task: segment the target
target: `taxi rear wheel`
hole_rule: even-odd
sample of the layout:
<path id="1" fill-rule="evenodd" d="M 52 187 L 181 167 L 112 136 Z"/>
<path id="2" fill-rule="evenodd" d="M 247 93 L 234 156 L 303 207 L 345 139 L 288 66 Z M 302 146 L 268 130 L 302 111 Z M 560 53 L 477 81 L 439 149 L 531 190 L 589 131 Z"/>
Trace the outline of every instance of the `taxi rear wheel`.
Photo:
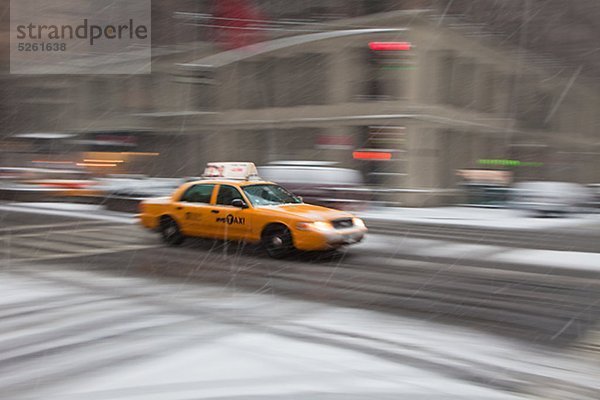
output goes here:
<path id="1" fill-rule="evenodd" d="M 169 217 L 166 217 L 161 220 L 160 228 L 162 238 L 164 242 L 170 245 L 178 245 L 182 243 L 185 238 L 181 232 L 178 225 L 176 221 Z"/>
<path id="2" fill-rule="evenodd" d="M 262 236 L 262 245 L 269 256 L 273 258 L 281 258 L 290 254 L 294 249 L 291 232 L 284 226 L 274 226 L 266 229 Z"/>

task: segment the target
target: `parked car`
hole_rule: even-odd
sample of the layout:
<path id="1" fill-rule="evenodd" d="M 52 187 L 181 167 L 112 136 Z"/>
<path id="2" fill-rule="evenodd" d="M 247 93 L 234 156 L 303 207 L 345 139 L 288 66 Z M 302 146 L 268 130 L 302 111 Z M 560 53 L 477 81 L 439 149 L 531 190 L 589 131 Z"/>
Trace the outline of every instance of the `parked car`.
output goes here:
<path id="1" fill-rule="evenodd" d="M 179 178 L 160 178 L 141 175 L 112 175 L 105 178 L 98 178 L 98 188 L 104 191 L 107 196 L 111 196 L 135 198 L 140 198 L 164 196 L 169 195 L 185 181 Z"/>
<path id="2" fill-rule="evenodd" d="M 593 199 L 592 204 L 593 208 L 600 209 L 600 184 L 591 184 L 587 186 L 592 192 Z"/>
<path id="3" fill-rule="evenodd" d="M 288 161 L 279 161 L 258 167 L 258 173 L 264 180 L 277 182 L 303 198 L 310 203 L 338 209 L 353 211 L 364 209 L 371 198 L 371 191 L 364 187 L 364 180 L 360 171 L 352 169 L 336 167 L 334 162 Z"/>
<path id="4" fill-rule="evenodd" d="M 589 210 L 593 202 L 593 194 L 590 189 L 580 184 L 567 182 L 539 181 L 530 181 L 516 184 L 512 192 L 513 199 L 512 203 L 517 208 L 525 210 L 541 216 L 561 215 Z"/>

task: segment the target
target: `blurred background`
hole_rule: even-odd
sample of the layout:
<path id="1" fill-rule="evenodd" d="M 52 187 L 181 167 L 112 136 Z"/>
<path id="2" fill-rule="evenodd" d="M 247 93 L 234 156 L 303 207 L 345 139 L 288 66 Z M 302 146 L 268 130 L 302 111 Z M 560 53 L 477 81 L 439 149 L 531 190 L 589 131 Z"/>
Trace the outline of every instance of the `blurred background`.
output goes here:
<path id="1" fill-rule="evenodd" d="M 10 75 L 10 0 L 1 0 L 0 125 L 0 397 L 8 399 L 163 399 L 284 399 L 596 400 L 600 391 L 600 99 L 600 2 L 589 0 L 152 0 L 152 73 L 128 75 Z M 135 217 L 141 199 L 168 195 L 182 183 L 200 177 L 207 161 L 253 161 L 262 177 L 284 185 L 308 202 L 349 210 L 364 218 L 370 232 L 361 244 L 332 253 L 304 254 L 273 261 L 249 244 L 190 239 L 178 249 L 162 245 L 155 234 L 142 230 Z"/>
<path id="2" fill-rule="evenodd" d="M 600 182 L 597 79 L 600 66 L 600 54 L 595 43 L 599 29 L 595 21 L 600 9 L 593 1 L 579 1 L 567 6 L 562 1 L 407 1 L 337 0 L 286 2 L 279 0 L 155 1 L 152 5 L 152 74 L 143 75 L 26 76 L 8 75 L 8 42 L 3 47 L 0 166 L 77 171 L 93 177 L 121 174 L 138 174 L 155 177 L 183 177 L 199 175 L 207 161 L 251 161 L 259 165 L 284 161 L 302 161 L 316 169 L 328 165 L 358 171 L 361 180 L 337 180 L 342 186 L 370 187 L 370 200 L 390 205 L 425 206 L 460 203 L 503 203 L 507 188 L 520 181 L 563 181 L 588 185 Z M 350 191 L 335 197 L 364 199 L 364 191 Z M 4 29 L 8 28 L 8 1 L 4 1 Z"/>

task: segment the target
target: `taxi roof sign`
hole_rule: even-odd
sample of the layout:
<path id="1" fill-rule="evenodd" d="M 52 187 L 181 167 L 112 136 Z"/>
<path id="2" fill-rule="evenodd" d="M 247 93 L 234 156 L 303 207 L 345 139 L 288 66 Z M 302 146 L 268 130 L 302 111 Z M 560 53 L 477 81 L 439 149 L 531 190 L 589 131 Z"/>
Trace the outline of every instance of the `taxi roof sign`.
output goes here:
<path id="1" fill-rule="evenodd" d="M 218 178 L 238 180 L 244 180 L 259 179 L 258 173 L 255 164 L 250 162 L 212 162 L 207 164 L 203 174 L 203 178 Z"/>

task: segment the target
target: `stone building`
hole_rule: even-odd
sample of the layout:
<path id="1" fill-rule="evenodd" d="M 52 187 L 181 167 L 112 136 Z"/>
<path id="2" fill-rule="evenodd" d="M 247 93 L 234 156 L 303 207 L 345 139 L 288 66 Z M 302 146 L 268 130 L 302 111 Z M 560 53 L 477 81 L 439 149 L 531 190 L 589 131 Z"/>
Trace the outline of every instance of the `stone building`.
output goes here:
<path id="1" fill-rule="evenodd" d="M 11 101 L 2 103 L 5 138 L 24 132 L 68 132 L 76 134 L 84 150 L 100 153 L 124 148 L 104 146 L 103 139 L 123 136 L 134 152 L 161 153 L 135 165 L 135 172 L 166 176 L 198 175 L 206 161 L 248 160 L 260 164 L 278 160 L 326 160 L 363 171 L 370 184 L 390 188 L 408 188 L 434 192 L 457 187 L 457 170 L 472 168 L 493 168 L 511 171 L 515 180 L 538 179 L 564 180 L 588 183 L 600 181 L 598 125 L 599 92 L 574 68 L 554 69 L 543 61 L 460 27 L 452 27 L 422 11 L 393 11 L 328 22 L 326 28 L 313 24 L 272 34 L 269 40 L 238 49 L 220 51 L 211 42 L 199 41 L 157 46 L 153 50 L 153 73 L 149 75 L 114 76 L 2 76 L 4 96 Z M 444 200 L 431 194 L 397 194 L 404 204 L 435 204 Z M 11 166 L 27 157 L 7 151 L 0 153 L 0 163 Z M 405 45 L 402 50 L 371 49 L 372 41 Z M 60 148 L 75 158 L 82 147 L 67 145 Z"/>
<path id="2" fill-rule="evenodd" d="M 252 46 L 220 53 L 179 64 L 175 71 L 178 80 L 191 91 L 194 104 L 188 108 L 195 111 L 178 117 L 155 115 L 149 126 L 169 128 L 173 123 L 189 134 L 181 148 L 192 163 L 190 171 L 198 171 L 206 160 L 250 160 L 261 163 L 277 160 L 329 160 L 362 170 L 372 184 L 396 188 L 435 189 L 454 188 L 458 180 L 457 169 L 491 167 L 512 171 L 515 180 L 542 179 L 594 182 L 600 180 L 597 133 L 598 119 L 594 112 L 600 100 L 596 91 L 585 85 L 575 69 L 559 75 L 533 61 L 524 54 L 440 24 L 419 12 L 390 12 L 339 22 L 341 29 L 279 38 Z M 410 43 L 410 49 L 402 51 L 374 51 L 368 47 L 371 42 Z M 404 203 L 418 204 L 423 202 L 423 196 L 402 195 Z"/>

